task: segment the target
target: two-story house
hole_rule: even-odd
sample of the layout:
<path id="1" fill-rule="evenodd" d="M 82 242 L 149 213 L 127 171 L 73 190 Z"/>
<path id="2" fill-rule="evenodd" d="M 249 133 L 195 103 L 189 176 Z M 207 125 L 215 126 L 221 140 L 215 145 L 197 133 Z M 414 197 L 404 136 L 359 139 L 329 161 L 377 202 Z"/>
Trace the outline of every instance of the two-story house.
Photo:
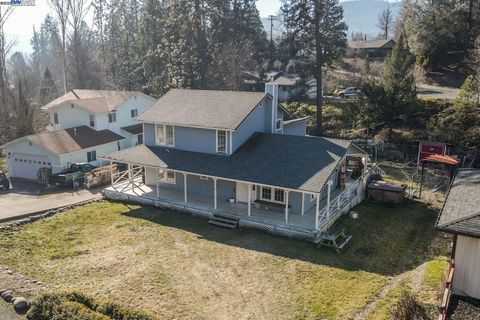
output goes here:
<path id="1" fill-rule="evenodd" d="M 138 145 L 143 143 L 143 129 L 142 124 L 136 121 L 136 117 L 142 113 L 154 103 L 155 99 L 139 92 L 92 90 L 73 90 L 42 107 L 43 111 L 49 113 L 53 131 L 31 135 L 17 139 L 5 145 L 10 176 L 28 179 L 37 179 L 37 173 L 40 168 L 50 167 L 54 173 L 59 172 L 71 163 L 87 162 L 95 164 L 100 164 L 98 158 L 112 152 Z"/>
<path id="2" fill-rule="evenodd" d="M 366 154 L 349 141 L 306 136 L 306 120 L 292 121 L 287 113 L 278 103 L 278 85 L 268 84 L 265 92 L 247 92 L 192 90 L 170 90 L 137 119 L 143 122 L 145 144 L 108 155 L 104 159 L 112 162 L 127 164 L 129 170 L 112 176 L 112 187 L 105 190 L 106 197 L 117 199 L 123 199 L 183 210 L 209 217 L 221 215 L 236 219 L 243 226 L 255 226 L 271 231 L 308 238 L 327 227 L 362 193 L 356 193 L 360 183 L 347 178 L 346 158 L 350 156 L 366 159 Z M 286 127 L 284 119 L 291 124 Z"/>

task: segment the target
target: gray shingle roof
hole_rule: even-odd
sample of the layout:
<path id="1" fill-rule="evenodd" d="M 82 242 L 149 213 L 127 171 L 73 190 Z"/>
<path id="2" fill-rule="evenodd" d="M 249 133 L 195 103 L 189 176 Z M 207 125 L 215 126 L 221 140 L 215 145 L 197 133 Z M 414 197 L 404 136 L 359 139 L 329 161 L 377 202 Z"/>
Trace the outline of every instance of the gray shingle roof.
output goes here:
<path id="1" fill-rule="evenodd" d="M 79 127 L 51 132 L 47 132 L 26 136 L 26 139 L 39 145 L 55 154 L 60 155 L 69 153 L 113 142 L 119 141 L 125 138 L 109 130 L 105 130 L 97 131 L 86 126 L 81 126 Z"/>
<path id="2" fill-rule="evenodd" d="M 351 144 L 351 141 L 313 137 L 307 137 L 257 133 L 231 156 L 226 156 L 185 151 L 170 148 L 141 146 L 112 154 L 104 157 L 106 159 L 143 165 L 155 166 L 204 175 L 237 180 L 316 193 L 321 191 Z"/>
<path id="3" fill-rule="evenodd" d="M 92 113 L 104 113 L 112 111 L 122 104 L 141 92 L 125 91 L 92 90 L 75 89 L 71 91 L 42 107 L 42 109 L 47 110 L 66 102 L 71 103 L 87 110 Z"/>
<path id="4" fill-rule="evenodd" d="M 171 89 L 164 95 L 146 111 L 137 118 L 141 121 L 162 123 L 181 126 L 220 129 L 231 130 L 235 130 L 242 122 L 264 98 L 268 96 L 265 92 L 256 92 L 222 91 L 204 90 Z"/>
<path id="5" fill-rule="evenodd" d="M 137 124 L 133 125 L 120 128 L 130 134 L 134 135 L 138 135 L 143 133 L 143 124 Z"/>
<path id="6" fill-rule="evenodd" d="M 438 218 L 436 226 L 440 230 L 456 234 L 462 234 L 480 238 L 480 169 L 472 170 L 472 168 L 458 171 L 448 194 L 443 208 Z"/>
<path id="7" fill-rule="evenodd" d="M 389 48 L 393 48 L 393 46 L 397 43 L 392 39 L 380 39 L 378 40 L 354 41 L 348 42 L 348 46 L 353 49 L 372 49 Z"/>

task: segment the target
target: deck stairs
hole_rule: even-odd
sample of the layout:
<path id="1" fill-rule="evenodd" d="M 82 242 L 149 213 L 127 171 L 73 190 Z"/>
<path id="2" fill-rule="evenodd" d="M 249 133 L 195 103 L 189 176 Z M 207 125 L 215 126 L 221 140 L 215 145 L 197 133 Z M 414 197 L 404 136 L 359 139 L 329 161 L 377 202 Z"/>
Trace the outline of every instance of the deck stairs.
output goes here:
<path id="1" fill-rule="evenodd" d="M 213 225 L 230 229 L 234 229 L 238 228 L 239 224 L 239 219 L 224 215 L 216 213 L 215 213 L 208 223 L 212 225 Z"/>

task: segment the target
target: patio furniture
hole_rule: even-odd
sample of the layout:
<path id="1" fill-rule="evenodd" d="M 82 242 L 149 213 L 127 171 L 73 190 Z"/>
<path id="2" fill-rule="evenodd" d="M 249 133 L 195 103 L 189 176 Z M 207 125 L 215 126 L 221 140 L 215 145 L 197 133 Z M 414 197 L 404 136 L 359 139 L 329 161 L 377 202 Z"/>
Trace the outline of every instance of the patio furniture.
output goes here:
<path id="1" fill-rule="evenodd" d="M 318 244 L 320 248 L 323 245 L 334 248 L 334 249 L 338 254 L 352 238 L 352 235 L 346 236 L 345 231 L 346 230 L 339 225 L 336 225 L 328 230 L 325 234 L 321 236 L 319 244 Z"/>

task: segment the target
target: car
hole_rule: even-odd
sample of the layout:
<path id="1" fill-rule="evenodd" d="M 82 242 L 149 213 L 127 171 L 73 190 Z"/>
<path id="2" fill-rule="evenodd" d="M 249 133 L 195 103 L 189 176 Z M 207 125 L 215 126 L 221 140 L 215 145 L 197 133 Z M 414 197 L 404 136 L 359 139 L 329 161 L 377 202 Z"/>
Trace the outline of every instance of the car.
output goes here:
<path id="1" fill-rule="evenodd" d="M 343 99 L 343 98 L 356 97 L 361 91 L 359 88 L 355 87 L 350 87 L 343 90 L 339 91 L 338 96 L 339 94 L 339 97 Z"/>
<path id="2" fill-rule="evenodd" d="M 67 169 L 55 174 L 51 175 L 49 178 L 49 184 L 66 187 L 71 186 L 69 187 L 79 188 L 84 183 L 84 179 L 86 172 L 87 174 L 98 167 L 92 165 L 88 163 L 75 163 L 70 165 Z"/>
<path id="3" fill-rule="evenodd" d="M 7 190 L 11 189 L 10 188 L 10 182 L 7 176 L 1 171 L 0 172 L 0 189 Z"/>

